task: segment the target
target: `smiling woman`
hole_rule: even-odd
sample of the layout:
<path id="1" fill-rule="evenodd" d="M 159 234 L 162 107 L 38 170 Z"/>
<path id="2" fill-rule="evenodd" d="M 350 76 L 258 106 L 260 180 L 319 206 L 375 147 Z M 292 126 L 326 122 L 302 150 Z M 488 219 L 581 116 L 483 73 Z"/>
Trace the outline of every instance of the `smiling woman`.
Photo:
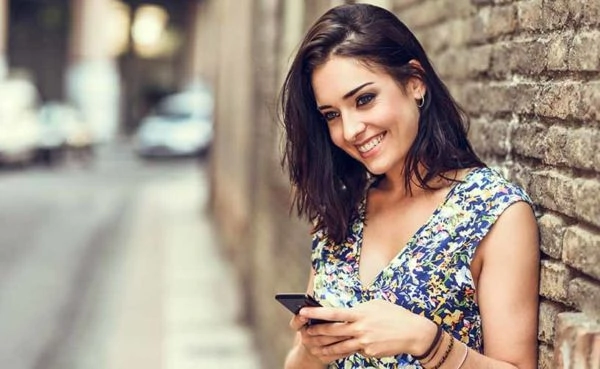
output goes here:
<path id="1" fill-rule="evenodd" d="M 536 364 L 539 249 L 537 226 L 528 195 L 479 160 L 467 139 L 467 120 L 434 70 L 420 44 L 407 27 L 390 12 L 371 5 L 359 4 L 335 7 L 322 16 L 306 34 L 285 81 L 281 97 L 282 117 L 286 134 L 285 163 L 295 190 L 296 211 L 313 222 L 312 268 L 307 291 L 325 307 L 304 308 L 290 321 L 298 339 L 287 357 L 286 368 L 507 368 L 534 369 Z M 311 318 L 337 322 L 309 326 Z"/>

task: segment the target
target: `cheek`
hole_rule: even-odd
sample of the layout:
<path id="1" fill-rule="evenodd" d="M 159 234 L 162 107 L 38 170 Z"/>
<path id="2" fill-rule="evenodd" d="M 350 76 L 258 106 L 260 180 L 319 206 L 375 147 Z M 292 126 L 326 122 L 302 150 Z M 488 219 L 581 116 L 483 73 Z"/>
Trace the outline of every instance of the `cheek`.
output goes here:
<path id="1" fill-rule="evenodd" d="M 345 141 L 343 135 L 343 129 L 341 125 L 339 124 L 333 124 L 328 126 L 329 133 L 332 141 L 336 146 L 343 149 L 344 147 Z"/>

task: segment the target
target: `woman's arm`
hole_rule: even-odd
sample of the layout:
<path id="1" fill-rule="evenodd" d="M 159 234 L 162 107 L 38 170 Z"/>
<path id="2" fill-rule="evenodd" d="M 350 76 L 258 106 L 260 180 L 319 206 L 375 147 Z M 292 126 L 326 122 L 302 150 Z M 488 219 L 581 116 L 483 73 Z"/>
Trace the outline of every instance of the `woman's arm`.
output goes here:
<path id="1" fill-rule="evenodd" d="M 476 253 L 483 259 L 482 267 L 477 286 L 477 295 L 482 321 L 485 356 L 473 350 L 469 351 L 460 369 L 533 369 L 537 368 L 538 287 L 539 279 L 539 251 L 538 228 L 532 209 L 523 201 L 509 207 L 500 217 L 479 246 Z M 446 362 L 441 368 L 458 368 L 466 354 L 464 345 L 455 340 L 453 349 Z M 434 358 L 424 359 L 426 369 L 435 367 L 449 344 L 450 336 L 446 335 Z"/>

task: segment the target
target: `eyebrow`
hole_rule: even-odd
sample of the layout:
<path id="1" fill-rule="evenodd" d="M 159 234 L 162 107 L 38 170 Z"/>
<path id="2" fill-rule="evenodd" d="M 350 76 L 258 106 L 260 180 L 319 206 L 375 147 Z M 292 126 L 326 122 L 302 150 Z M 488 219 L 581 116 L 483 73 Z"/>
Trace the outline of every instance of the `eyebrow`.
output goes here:
<path id="1" fill-rule="evenodd" d="M 344 100 L 349 98 L 356 94 L 358 92 L 363 88 L 374 83 L 375 82 L 367 82 L 357 87 L 346 93 L 343 97 Z M 321 105 L 323 106 L 319 106 L 318 109 L 319 110 L 330 108 L 333 106 L 329 105 Z"/>

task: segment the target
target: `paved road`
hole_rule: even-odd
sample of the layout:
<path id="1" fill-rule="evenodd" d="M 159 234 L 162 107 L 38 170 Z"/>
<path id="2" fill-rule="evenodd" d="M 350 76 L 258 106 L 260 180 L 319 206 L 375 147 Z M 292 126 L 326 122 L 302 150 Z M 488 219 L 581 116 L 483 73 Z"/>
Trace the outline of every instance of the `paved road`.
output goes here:
<path id="1" fill-rule="evenodd" d="M 216 238 L 205 210 L 208 190 L 205 165 L 195 161 L 160 163 L 148 163 L 137 160 L 123 144 L 101 149 L 97 160 L 92 166 L 68 165 L 51 170 L 36 168 L 14 171 L 0 170 L 0 343 L 0 368 L 21 369 L 148 369 L 225 368 L 258 369 L 259 365 L 248 329 L 239 324 L 238 293 L 228 265 L 220 255 Z"/>

